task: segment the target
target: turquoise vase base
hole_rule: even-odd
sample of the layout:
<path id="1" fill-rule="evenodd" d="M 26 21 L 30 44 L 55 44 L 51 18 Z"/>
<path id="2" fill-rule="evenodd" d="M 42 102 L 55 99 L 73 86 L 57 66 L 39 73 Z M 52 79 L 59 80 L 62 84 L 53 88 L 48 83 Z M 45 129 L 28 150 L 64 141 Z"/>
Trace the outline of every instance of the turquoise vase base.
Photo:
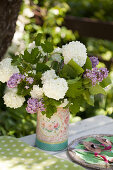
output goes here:
<path id="1" fill-rule="evenodd" d="M 66 149 L 68 145 L 68 140 L 67 140 L 62 143 L 55 144 L 51 144 L 45 143 L 41 141 L 36 138 L 36 147 L 37 147 L 43 150 L 50 151 L 58 151 Z"/>

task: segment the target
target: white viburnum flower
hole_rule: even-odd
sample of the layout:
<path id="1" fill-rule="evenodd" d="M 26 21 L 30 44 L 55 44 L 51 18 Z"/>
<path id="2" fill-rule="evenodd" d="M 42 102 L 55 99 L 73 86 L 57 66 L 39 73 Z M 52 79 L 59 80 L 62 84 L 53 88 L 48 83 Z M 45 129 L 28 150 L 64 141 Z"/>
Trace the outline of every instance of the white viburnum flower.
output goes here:
<path id="1" fill-rule="evenodd" d="M 61 62 L 61 55 L 59 54 L 54 53 L 56 54 L 52 54 L 52 56 L 51 56 L 53 61 Z"/>
<path id="2" fill-rule="evenodd" d="M 56 47 L 58 48 L 55 48 L 53 52 L 56 53 L 62 53 L 62 48 Z"/>
<path id="3" fill-rule="evenodd" d="M 34 40 L 33 42 L 29 44 L 29 45 L 27 50 L 30 54 L 33 48 L 34 49 L 36 47 L 35 42 Z"/>
<path id="4" fill-rule="evenodd" d="M 19 68 L 18 70 L 17 66 L 12 66 L 11 63 L 12 59 L 10 58 L 7 58 L 3 59 L 0 63 L 0 81 L 3 83 L 7 82 L 11 76 L 15 73 L 19 73 Z"/>
<path id="5" fill-rule="evenodd" d="M 52 70 L 48 70 L 42 74 L 41 81 L 42 79 L 42 83 L 43 85 L 45 81 L 50 79 L 54 79 L 58 77 L 55 73 L 55 70 L 51 69 Z"/>
<path id="6" fill-rule="evenodd" d="M 63 99 L 68 89 L 68 85 L 65 79 L 61 78 L 56 78 L 58 79 L 50 79 L 44 82 L 43 86 L 43 90 L 45 95 L 50 98 L 52 98 L 56 100 Z"/>
<path id="7" fill-rule="evenodd" d="M 86 62 L 87 56 L 87 51 L 85 45 L 81 43 L 78 41 L 74 41 L 70 42 L 70 43 L 63 46 L 62 49 L 62 54 L 64 57 L 64 63 L 66 64 L 72 59 L 80 66 L 82 67 Z"/>
<path id="8" fill-rule="evenodd" d="M 30 93 L 32 98 L 36 98 L 39 99 L 43 97 L 43 89 L 41 88 L 37 85 L 33 85 L 33 91 L 32 89 Z"/>
<path id="9" fill-rule="evenodd" d="M 8 90 L 3 97 L 4 101 L 4 103 L 7 107 L 14 108 L 14 109 L 18 108 L 22 106 L 25 100 L 25 98 L 19 95 L 17 95 L 17 90 L 15 87 L 14 89 Z"/>

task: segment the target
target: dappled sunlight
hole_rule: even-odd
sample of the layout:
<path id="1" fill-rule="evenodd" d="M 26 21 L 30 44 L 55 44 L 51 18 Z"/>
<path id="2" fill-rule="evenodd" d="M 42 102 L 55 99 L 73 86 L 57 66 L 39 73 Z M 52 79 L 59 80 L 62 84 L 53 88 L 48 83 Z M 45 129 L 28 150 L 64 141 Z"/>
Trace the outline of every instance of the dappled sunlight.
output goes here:
<path id="1" fill-rule="evenodd" d="M 34 170 L 38 169 L 41 170 L 45 170 L 46 168 L 53 169 L 55 169 L 54 168 L 59 170 L 63 169 L 63 170 L 68 167 L 72 168 L 73 170 L 74 166 L 75 165 L 63 159 L 58 159 L 58 158 L 44 152 L 39 150 L 36 148 L 32 147 L 21 141 L 15 138 L 7 136 L 2 136 L 4 137 L 0 137 L 0 144 L 1 142 L 0 149 L 0 170 L 29 170 L 27 169 Z"/>
<path id="2" fill-rule="evenodd" d="M 40 162 L 41 163 L 36 162 L 36 159 L 28 158 L 24 159 L 24 158 L 17 157 L 13 157 L 13 158 L 9 160 L 10 159 L 1 158 L 0 161 L 0 169 L 7 170 L 11 170 L 9 169 L 13 170 L 11 169 L 18 170 L 24 170 L 28 168 L 29 169 L 38 169 L 43 170 L 48 167 L 48 168 L 57 163 L 57 159 L 55 158 L 53 158 L 49 160 L 50 159 Z"/>
<path id="3" fill-rule="evenodd" d="M 57 160 L 54 158 L 50 159 L 52 160 L 48 160 L 42 161 L 42 162 L 38 164 L 38 167 L 37 165 L 33 165 L 32 168 L 38 168 L 42 170 L 44 170 L 46 168 L 52 168 L 52 164 L 53 165 L 57 163 Z"/>

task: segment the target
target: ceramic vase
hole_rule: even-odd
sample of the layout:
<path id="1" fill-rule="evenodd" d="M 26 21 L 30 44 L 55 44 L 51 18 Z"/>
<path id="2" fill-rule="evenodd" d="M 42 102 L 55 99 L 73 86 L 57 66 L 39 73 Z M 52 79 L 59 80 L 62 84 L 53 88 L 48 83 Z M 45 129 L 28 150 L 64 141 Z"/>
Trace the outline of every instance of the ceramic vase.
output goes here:
<path id="1" fill-rule="evenodd" d="M 53 114 L 53 115 L 50 119 L 45 116 L 47 115 L 43 115 L 40 111 L 37 115 L 37 122 L 36 139 L 36 146 L 41 149 L 49 151 L 57 151 L 62 150 L 66 148 L 68 144 L 68 132 L 69 120 L 70 112 L 69 114 L 69 109 L 57 108 L 57 112 Z"/>

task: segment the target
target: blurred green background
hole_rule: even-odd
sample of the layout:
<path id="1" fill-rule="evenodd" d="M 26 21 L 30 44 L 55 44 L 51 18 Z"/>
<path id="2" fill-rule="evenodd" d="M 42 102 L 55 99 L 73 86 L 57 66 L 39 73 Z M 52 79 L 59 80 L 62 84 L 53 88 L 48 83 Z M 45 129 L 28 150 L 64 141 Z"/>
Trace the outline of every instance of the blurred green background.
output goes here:
<path id="1" fill-rule="evenodd" d="M 71 15 L 81 17 L 86 17 L 100 20 L 109 22 L 113 20 L 113 1 L 111 0 L 68 0 L 24 0 L 22 4 L 20 12 L 17 23 L 16 30 L 12 43 L 4 57 L 11 56 L 18 52 L 24 50 L 28 45 L 36 37 L 37 33 L 44 33 L 45 38 L 52 40 L 55 46 L 61 46 L 66 43 L 73 40 L 78 40 L 82 42 L 86 45 L 89 55 L 94 56 L 101 56 L 101 60 L 100 65 L 105 66 L 109 69 L 109 74 L 112 80 L 113 74 L 113 65 L 111 61 L 113 57 L 113 42 L 105 40 L 92 38 L 87 38 L 81 37 L 77 31 L 73 32 L 62 25 L 65 15 Z M 9 135 L 17 137 L 28 135 L 35 133 L 36 125 L 36 114 L 33 115 L 26 113 L 24 106 L 16 110 L 7 108 L 5 106 L 2 98 L 4 93 L 5 84 L 0 84 L 0 135 Z M 71 116 L 70 121 L 71 123 L 90 117 L 98 115 L 105 115 L 113 117 L 113 86 L 112 84 L 106 89 L 107 93 L 107 96 L 99 95 L 95 97 L 95 107 L 87 105 L 82 108 L 80 112 L 75 115 L 75 117 Z"/>

